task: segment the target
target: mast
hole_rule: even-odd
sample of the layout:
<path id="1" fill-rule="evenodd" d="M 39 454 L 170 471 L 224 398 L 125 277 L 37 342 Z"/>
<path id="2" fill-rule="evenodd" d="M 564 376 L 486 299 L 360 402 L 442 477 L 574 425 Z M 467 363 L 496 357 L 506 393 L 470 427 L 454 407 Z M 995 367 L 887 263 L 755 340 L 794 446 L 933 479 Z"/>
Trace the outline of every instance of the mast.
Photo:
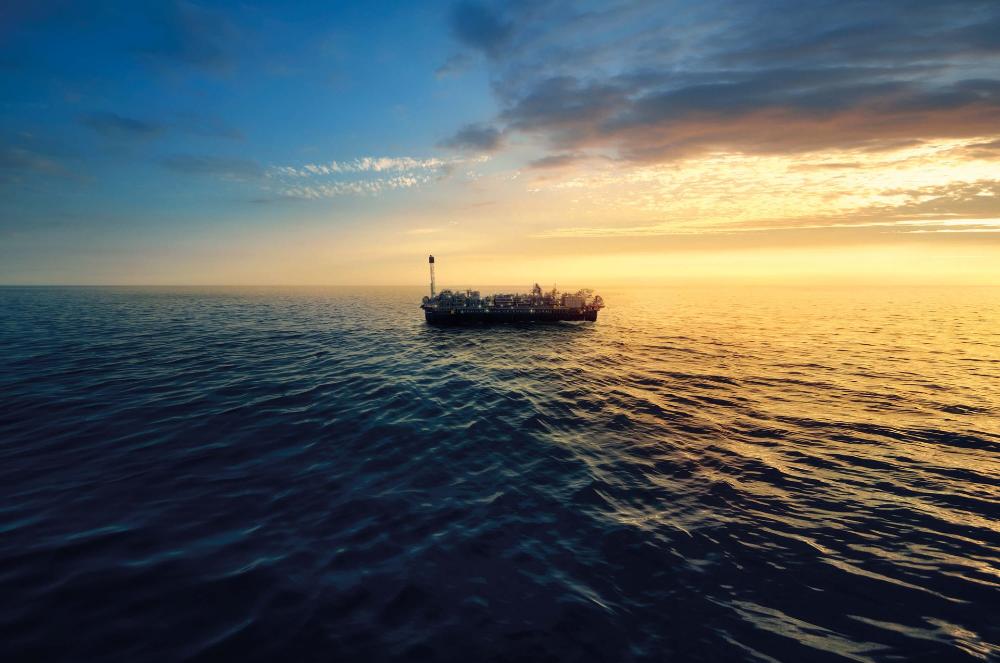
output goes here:
<path id="1" fill-rule="evenodd" d="M 434 265 L 435 261 L 433 255 L 430 255 L 429 258 L 430 280 L 430 284 L 431 298 L 435 298 L 435 269 Z"/>

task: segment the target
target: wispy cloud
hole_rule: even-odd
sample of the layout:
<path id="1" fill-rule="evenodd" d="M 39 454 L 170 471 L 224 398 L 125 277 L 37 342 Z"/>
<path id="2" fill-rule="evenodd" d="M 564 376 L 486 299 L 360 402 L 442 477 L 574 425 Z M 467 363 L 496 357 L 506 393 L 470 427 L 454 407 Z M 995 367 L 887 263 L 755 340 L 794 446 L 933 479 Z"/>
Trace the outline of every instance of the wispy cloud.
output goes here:
<path id="1" fill-rule="evenodd" d="M 586 160 L 588 156 L 584 154 L 576 153 L 562 153 L 549 155 L 532 161 L 528 164 L 530 168 L 537 169 L 555 169 L 570 166 Z"/>
<path id="2" fill-rule="evenodd" d="M 473 61 L 472 57 L 467 53 L 459 53 L 450 57 L 441 65 L 435 71 L 435 77 L 441 79 L 459 75 L 471 66 Z"/>
<path id="3" fill-rule="evenodd" d="M 58 161 L 51 157 L 27 149 L 16 147 L 10 147 L 0 150 L 0 170 L 9 170 L 17 172 L 30 171 L 43 174 L 52 175 L 63 174 L 67 172 L 65 167 Z"/>
<path id="4" fill-rule="evenodd" d="M 79 123 L 108 139 L 119 141 L 141 141 L 159 137 L 168 132 L 184 133 L 203 137 L 239 140 L 244 138 L 243 134 L 237 129 L 228 125 L 219 118 L 192 113 L 176 113 L 172 121 L 162 121 L 121 115 L 114 112 L 103 111 L 90 113 L 80 116 Z"/>
<path id="5" fill-rule="evenodd" d="M 246 137 L 240 130 L 226 123 L 217 117 L 188 112 L 176 114 L 172 127 L 180 131 L 203 137 L 236 140 L 242 140 Z"/>
<path id="6" fill-rule="evenodd" d="M 310 199 L 332 198 L 347 195 L 371 195 L 399 189 L 407 189 L 428 183 L 432 179 L 424 176 L 405 175 L 388 178 L 369 180 L 358 180 L 341 182 L 305 184 L 296 186 L 280 186 L 276 188 L 280 195 L 288 197 Z"/>
<path id="7" fill-rule="evenodd" d="M 277 166 L 272 169 L 272 173 L 292 177 L 307 177 L 328 176 L 352 173 L 429 172 L 437 172 L 470 161 L 466 159 L 448 159 L 432 158 L 420 159 L 409 157 L 364 157 L 346 161 L 332 161 L 321 163 L 309 163 L 299 166 Z"/>
<path id="8" fill-rule="evenodd" d="M 618 227 L 566 227 L 533 235 L 538 239 L 649 237 L 659 237 L 697 235 L 711 235 L 760 232 L 875 228 L 908 234 L 931 233 L 967 233 L 982 232 L 989 233 L 1000 232 L 1000 219 L 964 219 L 944 218 L 849 222 L 842 217 L 831 217 L 825 220 L 821 217 L 799 220 L 791 225 L 785 220 L 769 221 L 763 220 L 753 224 L 687 224 L 675 222 L 665 222 L 646 225 Z"/>
<path id="9" fill-rule="evenodd" d="M 572 226 L 553 229 L 534 235 L 545 239 L 641 237 L 725 234 L 759 232 L 852 229 L 878 229 L 882 231 L 911 234 L 928 233 L 1000 233 L 1000 180 L 981 180 L 905 190 L 889 190 L 882 192 L 885 198 L 897 198 L 900 202 L 870 204 L 834 213 L 784 218 L 762 218 L 733 222 L 705 221 L 678 219 L 641 224 L 606 226 Z"/>
<path id="10" fill-rule="evenodd" d="M 1000 232 L 1000 218 L 990 219 L 963 219 L 948 218 L 944 219 L 931 219 L 912 221 L 902 221 L 897 223 L 898 226 L 916 226 L 916 228 L 908 230 L 903 230 L 903 232 L 914 234 L 927 233 L 993 233 Z"/>
<path id="11" fill-rule="evenodd" d="M 199 175 L 211 175 L 231 180 L 245 180 L 259 178 L 264 174 L 263 168 L 257 163 L 252 160 L 233 158 L 198 155 L 174 155 L 160 161 L 165 168 L 179 173 Z"/>
<path id="12" fill-rule="evenodd" d="M 414 188 L 447 177 L 456 167 L 480 164 L 488 160 L 485 156 L 470 158 L 427 158 L 375 156 L 367 156 L 350 160 L 309 163 L 296 166 L 286 165 L 273 166 L 267 172 L 267 177 L 270 181 L 269 188 L 281 196 L 310 199 L 331 198 L 348 195 L 373 195 L 395 190 Z"/>
<path id="13" fill-rule="evenodd" d="M 161 133 L 164 127 L 157 123 L 131 117 L 122 116 L 112 112 L 96 112 L 81 116 L 80 123 L 107 138 L 131 140 L 138 139 L 148 139 Z"/>

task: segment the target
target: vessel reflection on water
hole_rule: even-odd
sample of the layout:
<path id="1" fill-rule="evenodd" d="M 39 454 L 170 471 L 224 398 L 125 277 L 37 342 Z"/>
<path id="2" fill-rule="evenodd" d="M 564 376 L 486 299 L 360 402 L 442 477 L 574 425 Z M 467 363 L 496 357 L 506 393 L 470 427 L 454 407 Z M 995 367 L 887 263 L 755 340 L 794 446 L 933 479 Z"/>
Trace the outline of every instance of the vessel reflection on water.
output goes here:
<path id="1" fill-rule="evenodd" d="M 532 322 L 586 321 L 596 322 L 598 311 L 604 307 L 603 299 L 588 289 L 580 290 L 574 293 L 559 293 L 555 288 L 545 293 L 536 282 L 531 293 L 498 294 L 481 296 L 479 291 L 472 290 L 458 291 L 446 290 L 436 293 L 434 269 L 434 257 L 430 256 L 431 295 L 423 298 L 421 306 L 428 324 L 458 324 Z"/>

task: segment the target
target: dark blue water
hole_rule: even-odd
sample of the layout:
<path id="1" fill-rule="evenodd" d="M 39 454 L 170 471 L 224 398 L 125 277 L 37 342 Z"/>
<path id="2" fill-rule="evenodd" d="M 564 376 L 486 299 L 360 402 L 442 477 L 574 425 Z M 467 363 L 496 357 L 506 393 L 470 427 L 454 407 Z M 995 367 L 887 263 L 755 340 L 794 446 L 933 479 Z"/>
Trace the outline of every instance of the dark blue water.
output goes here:
<path id="1" fill-rule="evenodd" d="M 436 330 L 422 324 L 418 289 L 7 289 L 0 289 L 0 660 L 567 660 L 945 661 L 996 658 L 1000 635 L 1000 290 L 926 290 L 679 289 L 603 292 L 610 305 L 597 324 Z"/>

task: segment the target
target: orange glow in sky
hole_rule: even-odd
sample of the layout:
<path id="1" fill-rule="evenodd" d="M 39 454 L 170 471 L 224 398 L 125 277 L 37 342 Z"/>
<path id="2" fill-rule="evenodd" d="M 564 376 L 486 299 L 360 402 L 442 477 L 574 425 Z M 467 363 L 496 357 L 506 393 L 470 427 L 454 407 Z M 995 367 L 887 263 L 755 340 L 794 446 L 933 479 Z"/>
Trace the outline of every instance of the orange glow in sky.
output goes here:
<path id="1" fill-rule="evenodd" d="M 860 18 L 834 4 L 774 7 L 757 3 L 650 5 L 613 2 L 597 13 L 547 4 L 529 11 L 502 3 L 457 4 L 429 17 L 406 7 L 337 36 L 295 22 L 300 33 L 288 42 L 267 18 L 250 13 L 196 12 L 177 25 L 229 26 L 217 35 L 198 30 L 171 36 L 176 50 L 155 47 L 159 24 L 137 7 L 106 20 L 131 20 L 150 29 L 147 51 L 82 34 L 65 43 L 56 17 L 19 16 L 0 57 L 29 64 L 50 48 L 78 49 L 81 57 L 12 68 L 0 127 L 7 146 L 0 155 L 0 283 L 249 284 L 422 284 L 426 254 L 440 255 L 442 283 L 470 285 L 544 282 L 663 283 L 711 280 L 786 282 L 1000 284 L 1000 54 L 992 37 L 997 12 L 985 5 L 967 15 L 931 4 L 912 16 L 894 3 L 869 3 Z"/>

